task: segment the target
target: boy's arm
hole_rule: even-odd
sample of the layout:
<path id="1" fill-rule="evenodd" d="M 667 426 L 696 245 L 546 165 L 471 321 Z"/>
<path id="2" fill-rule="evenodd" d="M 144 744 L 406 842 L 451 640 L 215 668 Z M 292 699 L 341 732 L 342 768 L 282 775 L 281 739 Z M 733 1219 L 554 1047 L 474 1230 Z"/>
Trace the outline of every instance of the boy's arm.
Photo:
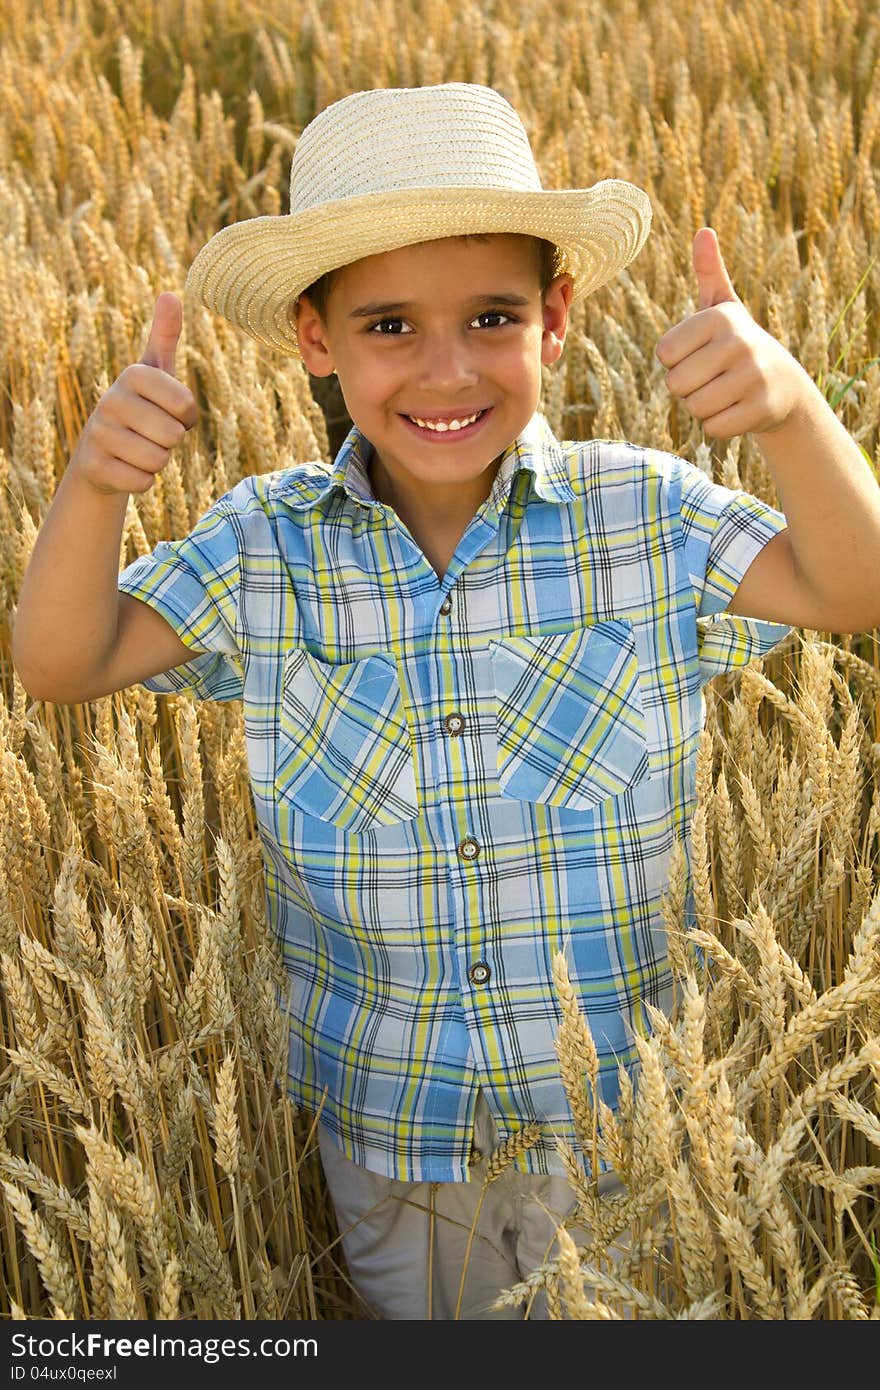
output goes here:
<path id="1" fill-rule="evenodd" d="M 127 367 L 102 398 L 86 424 L 37 537 L 19 597 L 12 638 L 13 661 L 23 685 L 34 698 L 69 704 L 97 698 L 179 664 L 193 655 L 162 616 L 118 591 L 120 543 L 129 493 L 147 491 L 198 414 L 190 391 L 173 377 L 174 355 L 182 324 L 181 303 L 175 295 L 160 295 L 142 362 Z"/>
<path id="2" fill-rule="evenodd" d="M 730 613 L 765 616 L 784 610 L 799 616 L 787 619 L 795 625 L 821 631 L 856 634 L 880 626 L 880 488 L 860 449 L 805 372 L 804 398 L 782 427 L 754 435 L 775 482 L 789 528 L 764 547 L 746 573 L 729 608 Z"/>
<path id="3" fill-rule="evenodd" d="M 63 476 L 37 538 L 19 597 L 12 639 L 13 662 L 24 687 L 32 697 L 66 705 L 93 700 L 189 660 L 193 654 L 159 613 L 117 589 L 119 551 L 128 495 L 100 493 L 71 466 Z"/>
<path id="4" fill-rule="evenodd" d="M 856 633 L 880 625 L 880 488 L 861 450 L 832 411 L 802 366 L 773 338 L 755 323 L 734 291 L 712 229 L 701 229 L 694 238 L 693 257 L 699 288 L 700 310 L 671 329 L 660 341 L 655 354 L 667 369 L 667 386 L 703 424 L 707 434 L 721 438 L 753 432 L 774 478 L 788 528 L 769 541 L 750 565 L 727 609 L 729 613 L 819 630 Z"/>

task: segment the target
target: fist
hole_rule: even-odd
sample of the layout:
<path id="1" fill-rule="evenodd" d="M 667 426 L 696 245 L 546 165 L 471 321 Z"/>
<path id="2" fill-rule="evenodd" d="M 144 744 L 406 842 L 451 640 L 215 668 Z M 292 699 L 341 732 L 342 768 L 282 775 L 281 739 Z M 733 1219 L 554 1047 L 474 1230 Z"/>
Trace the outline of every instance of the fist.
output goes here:
<path id="1" fill-rule="evenodd" d="M 195 400 L 189 389 L 175 378 L 175 354 L 182 327 L 182 304 L 177 295 L 166 291 L 158 296 L 146 347 L 139 362 L 126 367 L 99 402 L 85 426 L 70 461 L 96 490 L 102 493 L 144 493 L 152 487 L 157 473 L 166 466 L 172 450 L 199 418 Z"/>
<path id="2" fill-rule="evenodd" d="M 706 434 L 722 439 L 749 432 L 768 433 L 783 426 L 810 390 L 812 384 L 805 370 L 778 341 L 756 323 L 734 290 L 714 230 L 704 226 L 694 237 L 692 252 L 700 309 L 667 331 L 658 343 L 654 353 L 666 370 L 666 384 L 671 393 L 682 400 L 692 416 L 701 421 Z"/>

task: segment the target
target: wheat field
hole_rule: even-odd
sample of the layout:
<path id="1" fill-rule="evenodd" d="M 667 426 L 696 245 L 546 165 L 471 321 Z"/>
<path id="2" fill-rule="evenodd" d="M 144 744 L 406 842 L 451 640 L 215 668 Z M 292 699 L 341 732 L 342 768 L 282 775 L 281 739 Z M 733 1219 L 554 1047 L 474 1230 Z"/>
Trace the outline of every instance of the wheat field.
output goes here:
<path id="1" fill-rule="evenodd" d="M 660 335 L 696 306 L 689 244 L 704 222 L 715 227 L 732 280 L 751 313 L 802 362 L 876 469 L 880 463 L 880 184 L 880 17 L 871 1 L 669 0 L 669 4 L 442 0 L 0 0 L 0 675 L 0 1049 L 0 1313 L 5 1318 L 359 1318 L 318 1164 L 311 1120 L 284 1095 L 283 975 L 264 921 L 261 850 L 250 795 L 241 707 L 131 689 L 79 707 L 31 702 L 11 666 L 10 625 L 33 542 L 86 417 L 122 368 L 141 356 L 157 293 L 181 288 L 194 253 L 225 222 L 286 210 L 290 157 L 299 130 L 322 106 L 359 88 L 470 80 L 496 86 L 524 117 L 546 187 L 579 186 L 619 176 L 646 188 L 655 210 L 652 236 L 629 270 L 575 309 L 562 362 L 545 374 L 542 410 L 562 438 L 617 437 L 676 451 L 721 482 L 778 503 L 771 476 L 750 437 L 712 443 L 668 392 L 653 350 Z M 665 910 L 681 1002 L 640 1044 L 642 1078 L 615 1115 L 592 1102 L 596 1052 L 559 960 L 559 1061 L 585 1153 L 611 1161 L 624 1183 L 620 1196 L 603 1200 L 572 1152 L 566 1156 L 573 1190 L 595 1239 L 582 1251 L 562 1228 L 542 1267 L 504 1296 L 527 1310 L 544 1287 L 553 1318 L 862 1319 L 880 1317 L 880 660 L 877 636 L 796 631 L 770 656 L 708 686 L 691 846 L 697 929 L 685 932 L 684 857 L 676 859 Z M 187 299 L 177 369 L 198 398 L 201 418 L 150 491 L 129 499 L 119 567 L 190 527 L 238 479 L 305 457 L 331 459 L 346 423 L 297 362 L 273 354 Z M 488 1168 L 490 1181 L 531 1137 L 527 1129 Z"/>

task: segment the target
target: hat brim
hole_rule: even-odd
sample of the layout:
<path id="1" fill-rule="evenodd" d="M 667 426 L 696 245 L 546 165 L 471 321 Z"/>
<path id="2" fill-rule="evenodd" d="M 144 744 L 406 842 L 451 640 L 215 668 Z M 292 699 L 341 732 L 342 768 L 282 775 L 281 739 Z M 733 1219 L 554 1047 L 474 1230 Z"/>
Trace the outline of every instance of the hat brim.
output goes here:
<path id="1" fill-rule="evenodd" d="M 468 233 L 519 233 L 547 239 L 559 248 L 574 279 L 573 302 L 602 286 L 633 260 L 643 246 L 651 226 L 651 203 L 645 191 L 623 180 L 609 179 L 582 190 L 523 191 L 480 187 L 438 187 L 394 190 L 326 203 L 296 215 L 263 216 L 234 223 L 218 231 L 197 254 L 188 273 L 184 289 L 262 343 L 290 355 L 300 356 L 295 334 L 288 317 L 288 305 L 322 274 L 360 259 L 408 245 Z"/>

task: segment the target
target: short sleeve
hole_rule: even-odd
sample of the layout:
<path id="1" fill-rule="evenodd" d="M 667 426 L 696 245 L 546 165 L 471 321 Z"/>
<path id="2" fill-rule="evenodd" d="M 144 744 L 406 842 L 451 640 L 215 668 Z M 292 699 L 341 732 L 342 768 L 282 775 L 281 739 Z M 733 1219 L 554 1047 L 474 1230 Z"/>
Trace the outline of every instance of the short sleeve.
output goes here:
<path id="1" fill-rule="evenodd" d="M 673 455 L 664 455 L 678 488 L 679 514 L 685 564 L 693 588 L 697 619 L 699 664 L 702 683 L 742 666 L 774 649 L 792 630 L 791 626 L 728 614 L 726 610 L 749 566 L 769 540 L 787 528 L 786 515 L 751 494 L 714 483 L 697 467 Z"/>
<path id="2" fill-rule="evenodd" d="M 193 659 L 141 682 L 146 688 L 159 693 L 191 692 L 203 699 L 225 701 L 243 697 L 243 663 L 237 635 L 241 557 L 232 493 L 225 494 L 204 515 L 188 535 L 179 540 L 159 542 L 150 554 L 140 556 L 119 574 L 118 589 L 150 605 L 165 618 L 185 645 L 194 648 Z"/>

